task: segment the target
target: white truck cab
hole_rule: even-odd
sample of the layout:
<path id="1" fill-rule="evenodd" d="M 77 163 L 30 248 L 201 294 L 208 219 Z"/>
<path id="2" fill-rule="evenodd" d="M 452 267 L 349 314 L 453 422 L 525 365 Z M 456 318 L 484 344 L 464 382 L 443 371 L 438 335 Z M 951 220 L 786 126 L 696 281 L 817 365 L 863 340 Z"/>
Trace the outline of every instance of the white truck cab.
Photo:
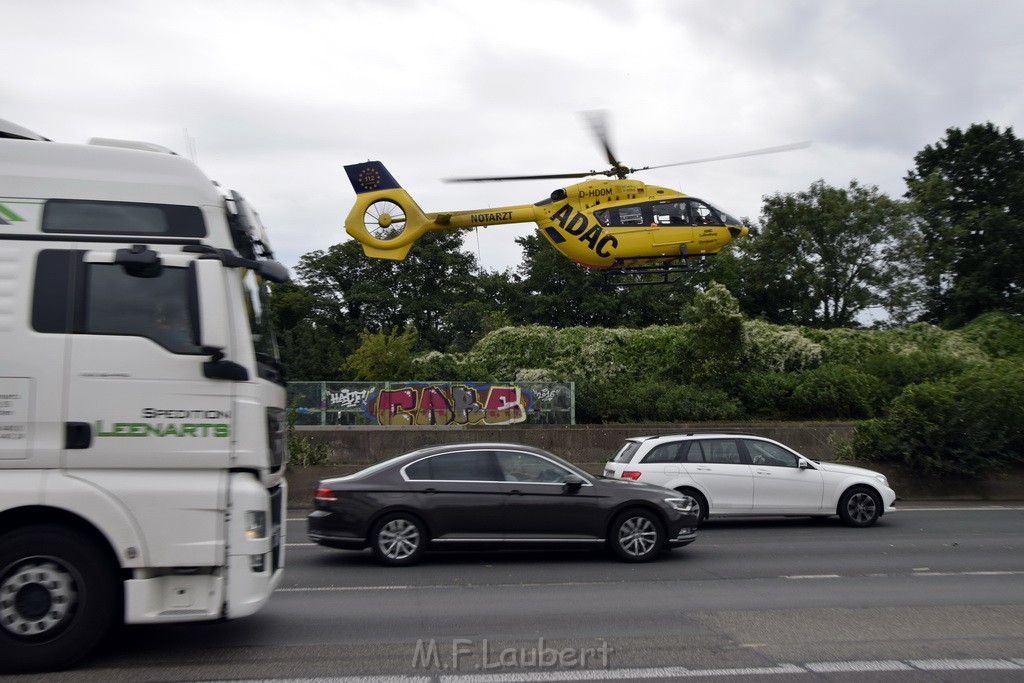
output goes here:
<path id="1" fill-rule="evenodd" d="M 285 387 L 266 302 L 266 281 L 284 281 L 288 271 L 273 259 L 260 219 L 236 192 L 226 196 L 191 162 L 155 145 L 106 140 L 84 145 L 58 144 L 0 119 L 0 671 L 46 670 L 67 667 L 89 651 L 116 620 L 134 624 L 209 620 L 250 615 L 267 602 L 283 571 L 286 491 Z"/>

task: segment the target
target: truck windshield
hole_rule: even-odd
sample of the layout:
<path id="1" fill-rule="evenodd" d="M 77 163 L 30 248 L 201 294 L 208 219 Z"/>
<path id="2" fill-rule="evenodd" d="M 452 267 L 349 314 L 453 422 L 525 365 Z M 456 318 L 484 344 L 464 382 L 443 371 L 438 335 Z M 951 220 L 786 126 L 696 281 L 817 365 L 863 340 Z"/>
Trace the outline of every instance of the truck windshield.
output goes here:
<path id="1" fill-rule="evenodd" d="M 274 381 L 283 382 L 283 369 L 279 358 L 269 305 L 269 292 L 267 284 L 252 271 L 247 271 L 244 276 L 242 282 L 246 298 L 249 323 L 261 376 Z"/>

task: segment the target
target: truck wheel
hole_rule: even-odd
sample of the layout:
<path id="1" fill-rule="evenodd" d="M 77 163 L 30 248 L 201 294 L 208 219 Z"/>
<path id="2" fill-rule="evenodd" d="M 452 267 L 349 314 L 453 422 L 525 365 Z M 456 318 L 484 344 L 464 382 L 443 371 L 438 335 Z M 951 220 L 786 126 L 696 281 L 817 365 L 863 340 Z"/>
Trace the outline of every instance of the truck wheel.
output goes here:
<path id="1" fill-rule="evenodd" d="M 119 602 L 115 570 L 92 542 L 78 534 L 57 526 L 35 524 L 0 536 L 0 670 L 8 672 L 56 670 L 69 666 L 90 651 L 101 639 L 112 624 L 116 606 Z"/>

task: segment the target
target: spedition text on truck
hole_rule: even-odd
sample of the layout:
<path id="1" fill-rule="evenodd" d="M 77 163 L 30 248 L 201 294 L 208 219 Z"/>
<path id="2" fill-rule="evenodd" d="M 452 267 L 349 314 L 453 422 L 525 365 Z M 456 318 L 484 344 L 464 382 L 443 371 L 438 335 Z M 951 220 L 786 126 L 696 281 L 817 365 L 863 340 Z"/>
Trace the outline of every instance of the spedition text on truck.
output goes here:
<path id="1" fill-rule="evenodd" d="M 11 122 L 0 122 L 0 672 L 53 670 L 69 666 L 89 652 L 115 623 L 145 624 L 238 618 L 259 611 L 281 579 L 284 559 L 283 517 L 286 499 L 285 388 L 266 302 L 267 282 L 283 282 L 288 272 L 274 259 L 259 218 L 238 193 L 223 194 L 192 162 L 153 144 L 97 139 L 86 145 L 57 144 Z"/>

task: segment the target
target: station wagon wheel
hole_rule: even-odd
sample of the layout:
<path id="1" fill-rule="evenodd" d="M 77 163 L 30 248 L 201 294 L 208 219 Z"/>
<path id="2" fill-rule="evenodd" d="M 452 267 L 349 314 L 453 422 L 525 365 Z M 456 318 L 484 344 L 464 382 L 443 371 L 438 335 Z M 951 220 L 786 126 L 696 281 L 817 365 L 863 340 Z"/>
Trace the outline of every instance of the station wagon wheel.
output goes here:
<path id="1" fill-rule="evenodd" d="M 849 526 L 856 527 L 867 527 L 875 523 L 881 514 L 881 501 L 876 492 L 866 488 L 854 488 L 845 492 L 841 498 L 838 509 L 838 513 L 842 521 Z"/>
<path id="2" fill-rule="evenodd" d="M 660 522 L 653 513 L 639 509 L 625 511 L 615 518 L 611 526 L 610 541 L 612 551 L 621 560 L 628 562 L 649 562 L 664 546 L 664 533 Z"/>
<path id="3" fill-rule="evenodd" d="M 422 523 L 414 516 L 404 513 L 396 513 L 382 518 L 374 527 L 370 537 L 370 543 L 376 558 L 380 563 L 390 566 L 408 566 L 416 563 L 424 551 L 426 543 L 426 534 Z"/>

